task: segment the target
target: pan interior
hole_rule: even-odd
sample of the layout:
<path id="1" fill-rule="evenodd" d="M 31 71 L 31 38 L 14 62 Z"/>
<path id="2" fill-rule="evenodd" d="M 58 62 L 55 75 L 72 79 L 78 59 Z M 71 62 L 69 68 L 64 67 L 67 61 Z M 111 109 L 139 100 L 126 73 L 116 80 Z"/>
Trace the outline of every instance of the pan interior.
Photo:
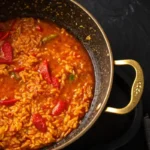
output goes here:
<path id="1" fill-rule="evenodd" d="M 48 21 L 48 20 L 52 21 L 60 26 L 65 28 L 71 33 L 78 39 L 79 39 L 89 54 L 94 68 L 95 74 L 95 86 L 94 97 L 89 111 L 81 122 L 80 126 L 65 138 L 59 142 L 54 144 L 47 148 L 52 149 L 59 149 L 63 148 L 67 144 L 69 144 L 78 138 L 82 135 L 89 129 L 99 116 L 102 112 L 109 96 L 109 93 L 111 89 L 113 72 L 112 57 L 111 51 L 109 45 L 107 41 L 104 37 L 104 34 L 101 28 L 93 18 L 82 8 L 76 2 L 67 0 L 27 0 L 26 1 L 20 0 L 4 0 L 0 4 L 0 21 L 5 21 L 9 19 L 13 19 L 19 17 L 31 17 L 43 19 Z"/>

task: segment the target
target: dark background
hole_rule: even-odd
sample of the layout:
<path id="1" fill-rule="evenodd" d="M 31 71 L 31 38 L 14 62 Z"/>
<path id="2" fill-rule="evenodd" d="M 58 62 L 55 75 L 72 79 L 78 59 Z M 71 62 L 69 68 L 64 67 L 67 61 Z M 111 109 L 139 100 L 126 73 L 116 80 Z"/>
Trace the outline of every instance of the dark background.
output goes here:
<path id="1" fill-rule="evenodd" d="M 141 65 L 143 69 L 145 78 L 145 87 L 143 97 L 144 112 L 150 114 L 150 103 L 149 99 L 150 87 L 150 1 L 148 0 L 76 0 L 89 10 L 102 26 L 110 42 L 114 57 L 114 59 L 134 59 L 138 61 Z M 127 70 L 127 72 L 129 72 L 130 73 L 131 72 Z"/>
<path id="2" fill-rule="evenodd" d="M 148 0 L 76 0 L 81 4 L 89 10 L 102 26 L 110 42 L 111 47 L 113 52 L 114 60 L 121 59 L 134 59 L 138 61 L 141 65 L 143 69 L 145 78 L 145 85 L 144 92 L 142 97 L 143 109 L 143 119 L 146 114 L 150 114 L 150 102 L 149 98 L 150 88 L 150 1 Z M 141 127 L 139 131 L 133 139 L 123 147 L 122 146 L 121 150 L 128 150 L 132 149 L 141 150 L 146 150 L 148 149 L 146 145 L 143 121 L 141 123 Z M 119 70 L 125 73 L 130 76 L 135 75 L 132 69 L 128 67 L 124 67 Z M 115 71 L 118 70 L 115 66 Z"/>

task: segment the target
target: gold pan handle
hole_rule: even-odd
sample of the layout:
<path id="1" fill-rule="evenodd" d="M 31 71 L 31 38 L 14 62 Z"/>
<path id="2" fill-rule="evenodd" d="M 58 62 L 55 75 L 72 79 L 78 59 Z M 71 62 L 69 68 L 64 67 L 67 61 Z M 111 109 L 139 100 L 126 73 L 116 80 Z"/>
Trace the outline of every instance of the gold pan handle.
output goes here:
<path id="1" fill-rule="evenodd" d="M 105 111 L 106 112 L 118 114 L 126 114 L 130 112 L 136 107 L 139 102 L 143 92 L 144 86 L 144 78 L 142 69 L 138 62 L 137 62 L 134 60 L 129 59 L 127 60 L 117 60 L 115 61 L 115 65 L 121 66 L 122 65 L 129 65 L 133 67 L 135 69 L 136 75 L 135 79 L 132 86 L 131 93 L 131 98 L 129 104 L 123 108 L 117 108 L 107 107 Z"/>

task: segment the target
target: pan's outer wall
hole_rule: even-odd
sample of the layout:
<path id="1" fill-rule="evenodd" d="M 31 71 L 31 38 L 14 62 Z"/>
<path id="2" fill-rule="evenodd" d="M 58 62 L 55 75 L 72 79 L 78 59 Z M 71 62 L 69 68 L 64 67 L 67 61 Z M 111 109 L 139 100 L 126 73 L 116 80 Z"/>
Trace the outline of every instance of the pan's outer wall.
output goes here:
<path id="1" fill-rule="evenodd" d="M 3 0 L 0 4 L 0 21 L 2 21 L 18 17 L 32 17 L 44 19 L 53 21 L 60 26 L 65 28 L 79 39 L 87 50 L 91 58 L 94 67 L 95 73 L 95 89 L 94 98 L 90 110 L 86 115 L 78 129 L 74 131 L 66 138 L 50 147 L 48 149 L 61 149 L 74 141 L 85 133 L 93 124 L 102 112 L 108 99 L 112 84 L 113 78 L 113 60 L 109 44 L 107 39 L 101 28 L 85 9 L 80 6 L 75 1 L 71 0 L 25 0 L 27 1 L 21 0 Z"/>

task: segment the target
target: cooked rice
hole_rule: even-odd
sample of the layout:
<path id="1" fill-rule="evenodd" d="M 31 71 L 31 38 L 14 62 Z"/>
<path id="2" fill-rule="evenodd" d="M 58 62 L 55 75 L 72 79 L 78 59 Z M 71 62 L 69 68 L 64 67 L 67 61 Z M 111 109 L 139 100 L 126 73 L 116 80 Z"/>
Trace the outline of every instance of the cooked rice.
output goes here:
<path id="1" fill-rule="evenodd" d="M 9 77 L 10 73 L 16 64 L 22 65 L 26 69 L 18 72 L 19 80 L 10 82 L 16 87 L 13 92 L 14 98 L 18 100 L 14 105 L 10 107 L 1 105 L 0 108 L 0 146 L 6 150 L 24 150 L 35 149 L 59 141 L 68 135 L 73 129 L 77 128 L 81 119 L 88 110 L 93 96 L 93 88 L 94 84 L 93 73 L 93 69 L 89 57 L 80 44 L 70 35 L 64 29 L 60 29 L 54 25 L 49 26 L 44 24 L 45 27 L 50 27 L 49 32 L 54 32 L 59 34 L 59 38 L 53 41 L 45 47 L 40 47 L 41 45 L 42 33 L 35 31 L 35 20 L 32 18 L 23 18 L 18 20 L 15 26 L 15 30 L 11 32 L 12 44 L 14 56 L 13 61 L 15 63 L 10 65 L 0 64 L 0 73 L 1 77 L 0 82 L 1 87 L 5 87 L 2 94 L 1 99 L 7 99 L 7 93 L 9 93 L 7 86 L 10 86 L 6 81 Z M 51 57 L 50 64 L 54 62 L 54 66 L 50 66 L 52 74 L 59 79 L 60 89 L 54 87 L 46 82 L 39 72 L 37 67 L 44 57 Z M 69 104 L 68 108 L 56 117 L 51 114 L 52 110 L 55 106 L 54 100 L 59 98 L 61 96 L 70 103 Z M 43 133 L 39 131 L 32 123 L 32 114 L 39 113 L 42 117 L 46 119 L 47 132 Z M 68 80 L 68 74 L 74 74 L 77 81 L 73 86 L 74 82 L 70 83 Z M 66 83 L 70 87 L 63 92 L 66 85 Z M 41 109 L 45 106 L 49 106 L 48 109 Z M 13 77 L 11 80 L 15 80 Z"/>

